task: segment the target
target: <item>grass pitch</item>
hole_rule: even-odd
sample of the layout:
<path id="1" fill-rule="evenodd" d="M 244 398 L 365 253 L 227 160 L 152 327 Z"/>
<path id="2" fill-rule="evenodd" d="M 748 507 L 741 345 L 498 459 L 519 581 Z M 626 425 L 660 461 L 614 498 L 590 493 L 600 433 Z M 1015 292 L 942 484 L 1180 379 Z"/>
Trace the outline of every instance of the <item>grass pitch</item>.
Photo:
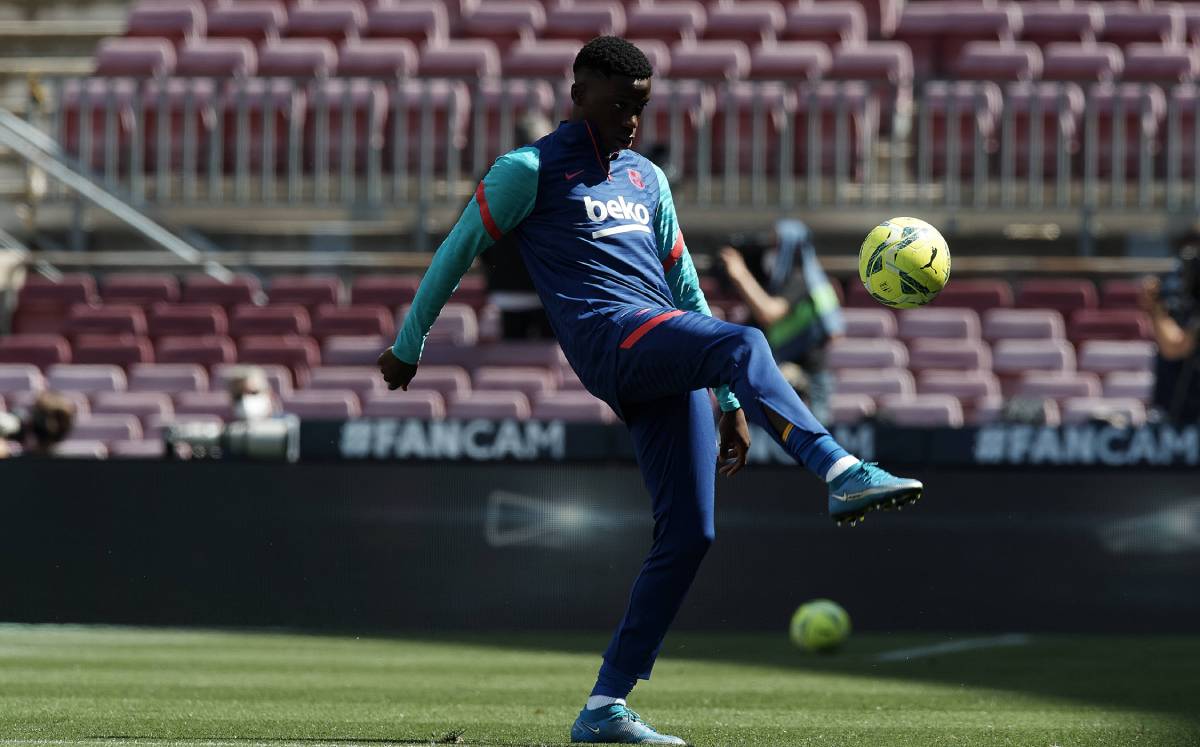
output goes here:
<path id="1" fill-rule="evenodd" d="M 0 625 L 0 745 L 180 745 L 204 747 L 298 744 L 310 747 L 393 744 L 561 745 L 595 675 L 606 635 L 536 634 L 415 638 L 336 637 L 284 634 L 99 627 Z M 630 703 L 655 726 L 699 745 L 806 745 L 825 747 L 1053 746 L 1179 747 L 1200 745 L 1200 638 L 1032 637 L 1025 644 L 937 651 L 951 636 L 855 635 L 846 650 L 831 656 L 807 655 L 793 649 L 783 635 L 671 635 L 650 683 L 639 683 Z M 891 660 L 881 654 L 916 648 Z"/>

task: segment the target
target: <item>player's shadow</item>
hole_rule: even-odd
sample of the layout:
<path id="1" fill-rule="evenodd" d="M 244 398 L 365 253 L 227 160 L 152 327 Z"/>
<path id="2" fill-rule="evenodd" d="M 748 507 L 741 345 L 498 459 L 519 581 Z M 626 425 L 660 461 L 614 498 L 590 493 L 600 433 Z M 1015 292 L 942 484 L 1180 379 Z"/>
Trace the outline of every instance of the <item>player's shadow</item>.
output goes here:
<path id="1" fill-rule="evenodd" d="M 805 653 L 792 646 L 785 635 L 765 633 L 716 634 L 671 633 L 663 645 L 659 662 L 683 659 L 845 675 L 915 681 L 932 684 L 987 688 L 1139 711 L 1163 713 L 1200 724 L 1200 673 L 1193 664 L 1200 659 L 1200 639 L 1183 637 L 1124 637 L 1031 635 L 1025 643 L 1011 637 L 927 635 L 866 635 L 853 637 L 844 649 L 832 654 Z M 525 632 L 497 634 L 435 634 L 418 638 L 435 642 L 546 652 L 550 650 L 594 655 L 596 663 L 607 642 L 607 634 Z M 929 652 L 930 648 L 952 643 L 946 653 Z"/>

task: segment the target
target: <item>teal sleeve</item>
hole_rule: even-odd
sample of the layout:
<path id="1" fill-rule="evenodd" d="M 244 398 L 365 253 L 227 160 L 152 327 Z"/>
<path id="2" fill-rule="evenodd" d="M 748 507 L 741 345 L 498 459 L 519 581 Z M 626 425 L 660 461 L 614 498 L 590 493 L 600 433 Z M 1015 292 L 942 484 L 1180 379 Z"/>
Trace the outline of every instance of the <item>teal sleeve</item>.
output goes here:
<path id="1" fill-rule="evenodd" d="M 531 211 L 536 200 L 540 162 L 538 149 L 526 146 L 507 153 L 497 160 L 477 187 L 476 192 L 450 233 L 437 250 L 429 267 L 422 279 L 410 309 L 402 323 L 392 349 L 398 359 L 413 364 L 418 363 L 430 328 L 476 257 L 520 223 Z"/>
<path id="2" fill-rule="evenodd" d="M 659 199 L 654 221 L 654 227 L 659 257 L 663 264 L 665 275 L 676 308 L 713 316 L 701 289 L 698 276 L 680 230 L 669 185 L 664 173 L 655 164 L 654 169 L 659 186 Z M 725 385 L 716 389 L 717 400 L 721 410 L 726 413 L 740 408 L 740 403 Z"/>

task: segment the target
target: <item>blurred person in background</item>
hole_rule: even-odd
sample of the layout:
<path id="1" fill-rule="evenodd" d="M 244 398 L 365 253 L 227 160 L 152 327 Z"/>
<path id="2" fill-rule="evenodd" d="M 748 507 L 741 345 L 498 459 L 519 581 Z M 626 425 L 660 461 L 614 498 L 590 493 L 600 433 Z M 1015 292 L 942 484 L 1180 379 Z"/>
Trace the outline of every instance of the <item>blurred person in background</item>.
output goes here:
<path id="1" fill-rule="evenodd" d="M 26 413 L 20 414 L 0 412 L 0 459 L 10 456 L 9 441 L 18 444 L 24 454 L 46 456 L 52 452 L 53 447 L 65 439 L 70 432 L 74 422 L 75 406 L 71 401 L 57 392 L 48 391 L 40 394 Z"/>
<path id="2" fill-rule="evenodd" d="M 749 308 L 754 322 L 766 335 L 782 372 L 819 421 L 827 423 L 830 417 L 830 399 L 834 386 L 832 375 L 826 368 L 826 351 L 831 340 L 843 333 L 844 325 L 837 296 L 818 260 L 809 229 L 801 221 L 783 220 L 778 223 L 773 235 L 746 238 L 734 237 L 731 244 L 720 249 L 718 267 L 730 287 Z"/>
<path id="3" fill-rule="evenodd" d="M 505 235 L 481 255 L 488 288 L 488 302 L 499 309 L 501 321 L 501 338 L 507 340 L 530 339 L 554 339 L 554 333 L 519 251 L 516 240 L 512 235 Z M 517 123 L 515 140 L 519 147 L 535 142 L 554 129 L 547 117 L 531 112 Z"/>
<path id="4" fill-rule="evenodd" d="M 1142 308 L 1150 315 L 1158 352 L 1155 364 L 1155 380 L 1152 404 L 1164 420 L 1181 425 L 1200 421 L 1200 286 L 1200 243 L 1193 239 L 1184 245 L 1180 251 L 1176 271 L 1161 279 L 1153 277 L 1144 279 L 1141 301 Z"/>
<path id="5" fill-rule="evenodd" d="M 262 368 L 255 366 L 241 366 L 236 369 L 229 381 L 228 388 L 233 407 L 234 419 L 240 421 L 252 421 L 269 419 L 279 414 L 281 409 L 280 404 Z"/>

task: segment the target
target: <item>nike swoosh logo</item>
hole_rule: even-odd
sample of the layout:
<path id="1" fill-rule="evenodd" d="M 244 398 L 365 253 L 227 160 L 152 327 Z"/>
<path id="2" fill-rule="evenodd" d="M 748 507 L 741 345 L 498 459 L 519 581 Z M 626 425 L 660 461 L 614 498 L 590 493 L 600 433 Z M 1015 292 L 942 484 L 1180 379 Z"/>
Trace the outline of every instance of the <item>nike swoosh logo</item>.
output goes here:
<path id="1" fill-rule="evenodd" d="M 600 733 L 600 729 L 597 727 L 592 727 L 591 725 L 584 723 L 585 728 L 586 728 L 593 733 L 598 735 Z"/>
<path id="2" fill-rule="evenodd" d="M 582 169 L 572 172 L 565 172 L 565 179 L 569 181 L 576 177 L 584 171 L 584 169 Z"/>

